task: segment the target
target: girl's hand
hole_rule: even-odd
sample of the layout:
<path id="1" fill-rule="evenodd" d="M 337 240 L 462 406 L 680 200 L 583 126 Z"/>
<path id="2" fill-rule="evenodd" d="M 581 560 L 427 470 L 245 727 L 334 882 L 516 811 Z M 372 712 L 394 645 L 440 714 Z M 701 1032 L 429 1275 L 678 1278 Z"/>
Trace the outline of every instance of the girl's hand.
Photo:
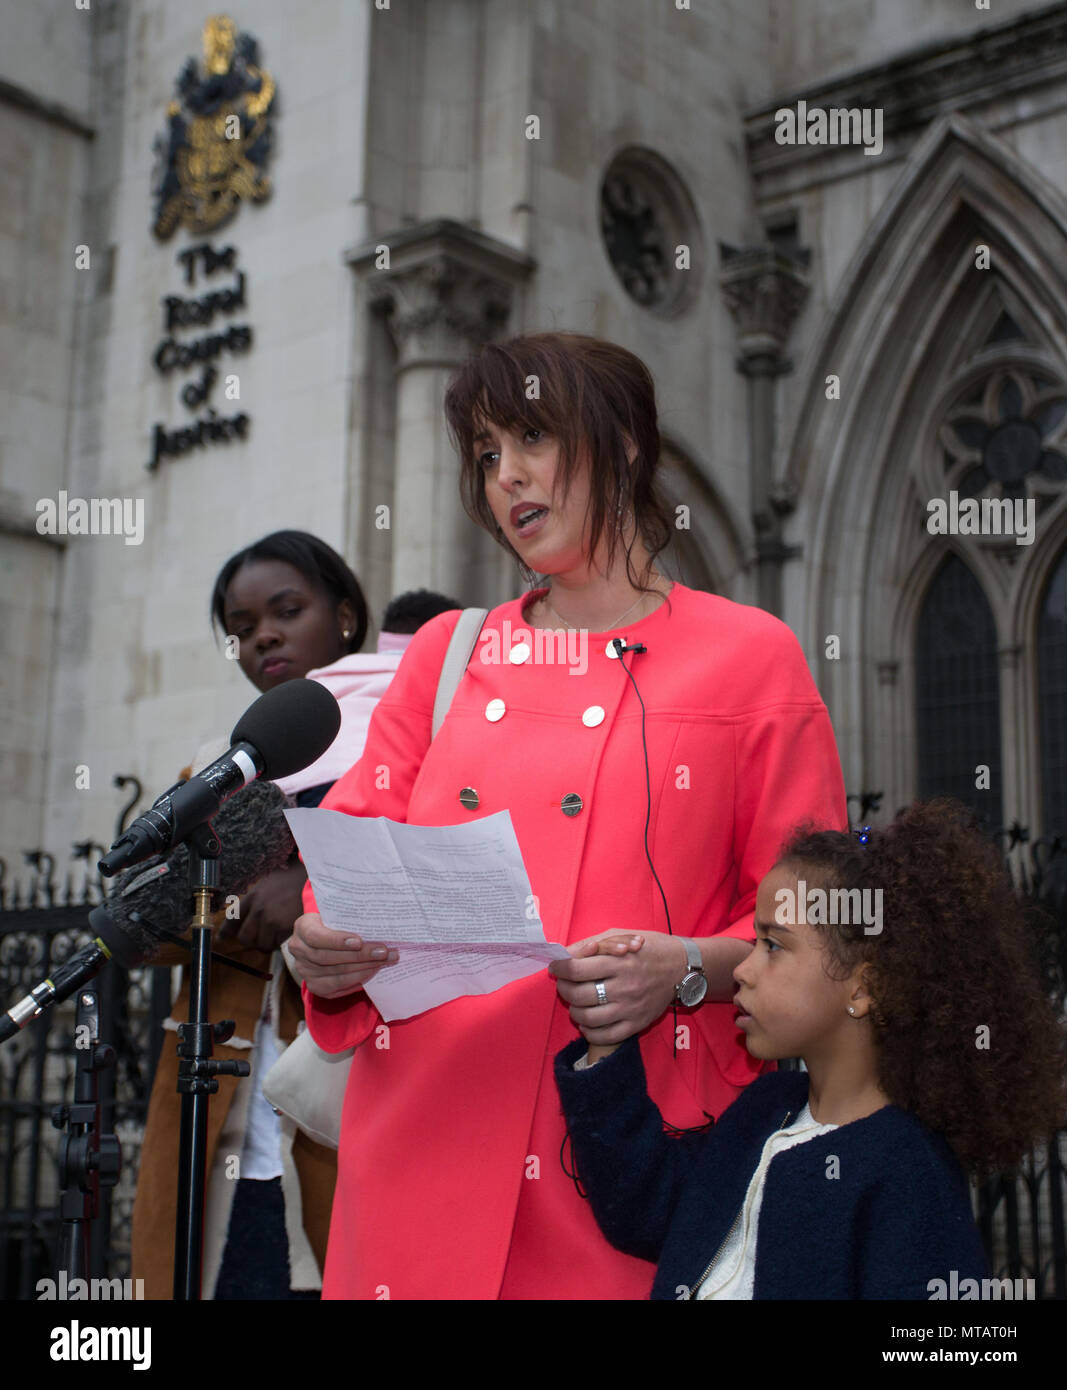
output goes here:
<path id="1" fill-rule="evenodd" d="M 396 963 L 398 956 L 396 949 L 388 949 L 381 942 L 366 942 L 357 935 L 348 936 L 324 926 L 320 914 L 308 913 L 297 918 L 287 947 L 300 977 L 312 993 L 323 998 L 337 998 L 358 990 L 383 967 Z"/>
<path id="2" fill-rule="evenodd" d="M 688 959 L 683 942 L 662 932 L 645 932 L 639 946 L 631 944 L 639 938 L 609 931 L 569 946 L 570 959 L 551 962 L 549 972 L 556 977 L 559 996 L 569 1005 L 571 1018 L 600 1056 L 660 1017 L 676 997 L 676 987 L 687 971 Z M 600 981 L 606 1001 L 601 1003 L 595 986 Z"/>
<path id="3" fill-rule="evenodd" d="M 299 859 L 257 880 L 238 901 L 239 919 L 225 921 L 217 932 L 220 940 L 234 939 L 243 946 L 272 951 L 291 936 L 295 919 L 303 912 L 302 892 L 307 880 L 305 867 Z"/>
<path id="4" fill-rule="evenodd" d="M 640 950 L 645 938 L 639 934 L 628 935 L 618 934 L 604 934 L 603 936 L 589 939 L 569 949 L 573 955 L 582 947 L 592 945 L 594 949 L 588 954 L 612 955 L 619 956 Z"/>

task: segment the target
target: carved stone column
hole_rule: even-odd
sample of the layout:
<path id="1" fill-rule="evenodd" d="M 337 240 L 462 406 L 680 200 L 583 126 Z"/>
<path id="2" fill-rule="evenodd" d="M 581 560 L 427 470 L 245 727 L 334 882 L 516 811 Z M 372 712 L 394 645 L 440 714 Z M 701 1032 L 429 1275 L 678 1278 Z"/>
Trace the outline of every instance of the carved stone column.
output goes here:
<path id="1" fill-rule="evenodd" d="M 998 647 L 1001 699 L 1000 703 L 1002 812 L 1004 825 L 1019 817 L 1028 826 L 1040 823 L 1039 778 L 1035 775 L 1041 759 L 1031 756 L 1031 750 L 1036 748 L 1037 732 L 1033 727 L 1025 647 L 1019 643 L 1007 643 Z"/>
<path id="2" fill-rule="evenodd" d="M 810 289 L 804 269 L 809 255 L 804 251 L 796 259 L 770 247 L 739 249 L 720 244 L 722 267 L 719 286 L 737 326 L 739 350 L 736 369 L 747 378 L 750 458 L 750 505 L 757 558 L 757 604 L 780 617 L 782 612 L 782 564 L 800 549 L 783 544 L 782 522 L 795 506 L 795 498 L 774 480 L 776 393 L 775 378 L 793 369 L 785 351 L 788 335 Z"/>
<path id="3" fill-rule="evenodd" d="M 464 603 L 492 604 L 499 563 L 495 546 L 464 513 L 459 496 L 459 463 L 448 441 L 442 406 L 448 380 L 465 359 L 506 330 L 515 290 L 531 272 L 535 263 L 523 253 L 462 224 L 442 219 L 381 236 L 375 244 L 350 253 L 347 261 L 367 282 L 369 304 L 383 311 L 396 348 L 395 473 L 392 515 L 392 594 L 423 586 L 449 594 Z"/>

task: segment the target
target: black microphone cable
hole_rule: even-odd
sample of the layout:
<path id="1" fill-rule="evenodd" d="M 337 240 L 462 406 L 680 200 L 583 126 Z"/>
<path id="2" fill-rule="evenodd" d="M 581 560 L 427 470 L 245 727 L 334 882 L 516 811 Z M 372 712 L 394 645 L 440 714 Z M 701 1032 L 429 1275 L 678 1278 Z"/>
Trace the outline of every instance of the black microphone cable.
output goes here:
<path id="1" fill-rule="evenodd" d="M 641 707 L 641 727 L 646 776 L 646 819 L 644 837 L 646 857 L 662 899 L 669 933 L 673 937 L 673 931 L 666 896 L 652 860 L 648 844 L 648 832 L 651 815 L 650 773 L 645 726 L 646 709 L 632 672 L 622 659 L 624 653 L 628 651 L 640 653 L 648 650 L 641 642 L 625 646 L 622 639 L 616 638 L 612 643 L 616 651 L 619 664 L 629 677 Z M 704 1110 L 707 1121 L 704 1125 L 691 1127 L 678 1127 L 665 1120 L 665 1129 L 674 1136 L 705 1132 L 715 1123 L 714 1117 Z M 673 1027 L 673 1059 L 677 1060 L 678 1042 L 677 998 L 671 1006 Z"/>
<path id="2" fill-rule="evenodd" d="M 650 774 L 645 724 L 646 709 L 632 672 L 622 659 L 626 652 L 644 653 L 648 649 L 640 642 L 628 645 L 616 637 L 612 642 L 620 666 L 627 673 L 641 707 L 641 728 L 646 777 L 646 819 L 644 833 L 644 847 L 651 871 L 662 898 L 669 933 L 673 938 L 673 932 L 666 895 L 650 854 L 648 836 L 651 814 Z M 573 1155 L 567 1153 L 570 1143 L 570 1133 L 565 1131 L 560 1151 L 559 1160 L 564 1173 L 573 1183 L 580 1197 L 587 1198 L 587 1193 L 583 1190 Z M 704 1110 L 706 1124 L 690 1127 L 677 1127 L 664 1119 L 664 1130 L 673 1137 L 706 1132 L 716 1123 L 714 1117 Z M 677 999 L 671 1006 L 673 1029 L 673 1059 L 677 1059 L 678 1041 Z"/>
<path id="3" fill-rule="evenodd" d="M 666 917 L 668 932 L 673 937 L 673 931 L 666 896 L 655 868 L 649 849 L 648 836 L 651 814 L 650 774 L 645 725 L 646 709 L 631 671 L 622 659 L 624 653 L 629 651 L 642 653 L 648 650 L 641 642 L 625 646 L 622 639 L 615 638 L 612 643 L 621 667 L 627 673 L 641 707 L 641 728 L 646 778 L 646 819 L 644 833 L 644 847 L 653 877 L 660 892 Z M 677 1000 L 672 1006 L 673 1030 L 673 1056 L 677 1058 Z"/>

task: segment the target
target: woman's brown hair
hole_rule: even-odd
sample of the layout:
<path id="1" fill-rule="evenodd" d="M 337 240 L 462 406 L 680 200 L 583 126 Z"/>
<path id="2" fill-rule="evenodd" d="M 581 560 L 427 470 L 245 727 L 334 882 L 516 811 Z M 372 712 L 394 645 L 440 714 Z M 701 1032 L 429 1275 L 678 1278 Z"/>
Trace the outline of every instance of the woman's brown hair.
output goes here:
<path id="1" fill-rule="evenodd" d="M 534 428 L 558 440 L 560 453 L 557 483 L 565 500 L 587 449 L 591 476 L 590 555 L 595 554 L 602 535 L 606 534 L 612 563 L 622 539 L 622 521 L 629 506 L 650 558 L 648 570 L 638 576 L 631 560 L 632 541 L 626 549 L 627 577 L 635 588 L 648 593 L 652 560 L 668 545 L 673 529 L 655 475 L 661 448 L 653 378 L 644 363 L 628 350 L 605 341 L 576 333 L 546 332 L 490 344 L 463 365 L 447 390 L 444 405 L 448 431 L 461 460 L 460 496 L 466 513 L 514 557 L 528 584 L 535 578 L 498 526 L 487 499 L 474 438 L 489 424 L 519 433 Z M 637 449 L 632 465 L 628 462 L 626 436 Z"/>
<path id="2" fill-rule="evenodd" d="M 854 832 L 797 830 L 782 848 L 778 863 L 824 888 L 882 890 L 881 932 L 867 935 L 863 922 L 816 924 L 824 939 L 827 973 L 843 979 L 863 964 L 874 1003 L 872 1011 L 880 1087 L 893 1103 L 916 1114 L 929 1128 L 942 1133 L 965 1165 L 979 1174 L 1012 1168 L 1035 1143 L 1046 1141 L 1067 1121 L 1067 1032 L 1042 988 L 1030 929 L 996 844 L 977 826 L 974 816 L 959 800 L 936 798 L 907 806 L 888 827 L 871 831 L 869 843 L 861 845 Z"/>

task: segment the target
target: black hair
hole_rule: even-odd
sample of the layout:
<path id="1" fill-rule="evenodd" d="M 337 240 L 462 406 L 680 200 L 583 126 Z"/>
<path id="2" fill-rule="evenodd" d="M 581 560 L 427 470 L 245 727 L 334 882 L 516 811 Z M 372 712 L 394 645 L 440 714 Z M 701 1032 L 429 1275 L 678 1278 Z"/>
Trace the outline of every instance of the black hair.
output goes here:
<path id="1" fill-rule="evenodd" d="M 345 648 L 348 653 L 359 652 L 366 637 L 369 620 L 367 603 L 358 579 L 340 555 L 321 539 L 309 533 L 296 530 L 285 530 L 272 533 L 230 557 L 223 566 L 215 582 L 210 603 L 212 620 L 225 635 L 225 597 L 227 589 L 237 571 L 247 563 L 266 560 L 283 561 L 299 571 L 312 585 L 332 598 L 336 610 L 344 600 L 348 600 L 354 612 L 355 624 Z"/>
<path id="2" fill-rule="evenodd" d="M 458 602 L 439 593 L 423 588 L 406 592 L 393 598 L 385 610 L 382 621 L 382 630 L 402 634 L 414 634 L 424 623 L 443 612 L 450 611 L 463 607 Z"/>

